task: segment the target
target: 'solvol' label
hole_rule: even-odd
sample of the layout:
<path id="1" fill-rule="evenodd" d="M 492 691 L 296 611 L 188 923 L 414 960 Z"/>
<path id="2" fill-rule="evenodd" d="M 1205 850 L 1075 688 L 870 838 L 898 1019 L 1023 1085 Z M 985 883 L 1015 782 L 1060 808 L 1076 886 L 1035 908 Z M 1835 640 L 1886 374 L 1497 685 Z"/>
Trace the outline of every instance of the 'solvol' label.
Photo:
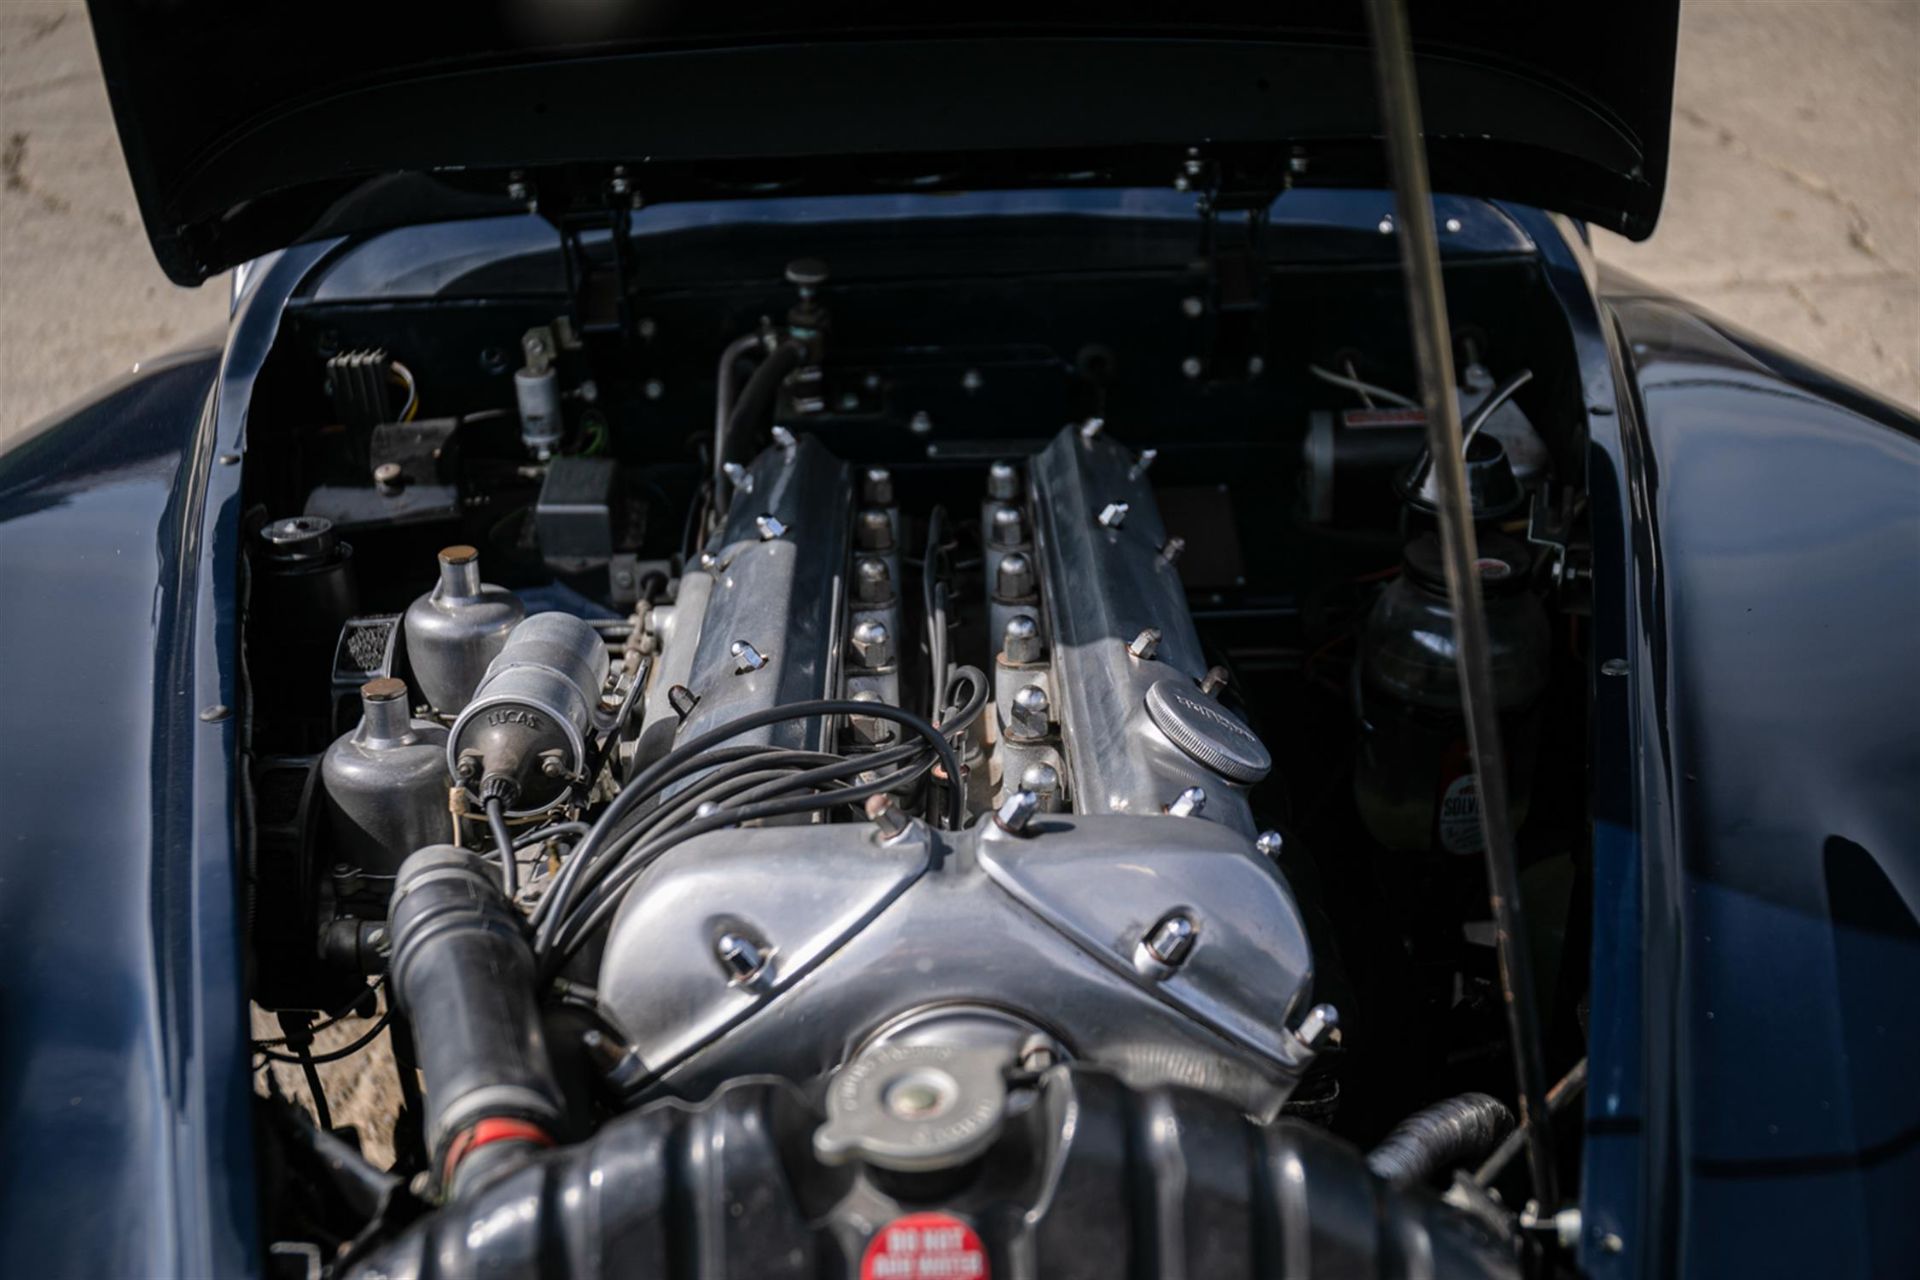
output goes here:
<path id="1" fill-rule="evenodd" d="M 1440 797 L 1437 816 L 1437 834 L 1440 847 L 1448 853 L 1465 855 L 1482 853 L 1484 849 L 1477 782 L 1475 774 L 1467 773 L 1453 779 L 1444 789 Z"/>
<path id="2" fill-rule="evenodd" d="M 989 1280 L 990 1274 L 985 1247 L 971 1225 L 945 1213 L 916 1213 L 903 1216 L 882 1227 L 868 1245 L 862 1260 L 860 1280 Z"/>

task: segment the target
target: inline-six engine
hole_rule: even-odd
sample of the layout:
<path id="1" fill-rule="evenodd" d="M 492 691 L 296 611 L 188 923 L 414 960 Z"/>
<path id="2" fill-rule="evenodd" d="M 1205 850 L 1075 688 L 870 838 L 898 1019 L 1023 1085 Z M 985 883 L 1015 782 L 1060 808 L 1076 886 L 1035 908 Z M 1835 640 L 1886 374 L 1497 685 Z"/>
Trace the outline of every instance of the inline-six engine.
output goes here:
<path id="1" fill-rule="evenodd" d="M 1257 1116 L 1274 1115 L 1314 1053 L 1292 1028 L 1309 1002 L 1312 961 L 1298 911 L 1253 822 L 1244 792 L 1270 765 L 1262 743 L 1218 698 L 1174 567 L 1182 543 L 1164 529 L 1144 474 L 1153 459 L 1127 451 L 1093 424 L 1066 429 L 1036 455 L 987 467 L 977 574 L 945 575 L 903 554 L 908 529 L 931 523 L 926 560 L 942 562 L 942 517 L 903 511 L 889 470 L 850 471 L 814 438 L 783 438 L 740 471 L 722 531 L 643 628 L 654 654 L 637 766 L 732 722 L 811 698 L 899 706 L 929 667 L 978 671 L 946 656 L 983 636 L 986 708 L 960 743 L 961 778 L 932 777 L 869 804 L 872 824 L 761 825 L 708 831 L 671 848 L 632 879 L 599 954 L 598 1007 L 630 1041 L 632 1090 L 700 1097 L 733 1077 L 769 1071 L 804 1083 L 888 1043 L 995 1045 L 1010 1062 L 1034 1053 L 1106 1066 L 1136 1088 L 1176 1082 L 1215 1093 Z M 772 722 L 736 739 L 790 751 L 885 755 L 905 733 L 895 721 L 860 714 Z M 964 830 L 939 830 L 911 815 L 942 811 L 940 796 L 958 786 L 973 822 Z M 905 607 L 910 576 L 930 579 L 921 611 Z M 973 610 L 946 598 L 963 580 L 981 593 Z"/>

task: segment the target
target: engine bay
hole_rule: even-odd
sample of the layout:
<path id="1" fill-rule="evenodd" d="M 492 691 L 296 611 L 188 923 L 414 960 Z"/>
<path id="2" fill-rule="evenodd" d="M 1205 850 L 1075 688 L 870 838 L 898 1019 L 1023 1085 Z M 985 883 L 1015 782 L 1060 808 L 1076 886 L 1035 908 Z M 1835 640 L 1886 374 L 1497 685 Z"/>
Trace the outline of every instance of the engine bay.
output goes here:
<path id="1" fill-rule="evenodd" d="M 338 254 L 290 306 L 250 405 L 244 598 L 252 981 L 267 1131 L 289 1178 L 268 1211 L 276 1239 L 315 1244 L 347 1274 L 419 1276 L 599 1268 L 598 1252 L 680 1215 L 744 1274 L 833 1274 L 879 1248 L 875 1226 L 917 1212 L 972 1234 L 983 1258 L 1056 1256 L 1101 1223 L 1103 1202 L 1164 1187 L 1171 1151 L 1259 1224 L 1299 1209 L 1319 1250 L 1351 1247 L 1332 1203 L 1395 1223 L 1351 1257 L 1385 1275 L 1424 1250 L 1449 1274 L 1503 1273 L 1517 1249 L 1480 1209 L 1526 1190 L 1510 1141 L 1514 1082 L 1429 472 L 1395 265 L 1353 232 L 1244 248 L 1167 222 L 1052 220 L 1011 232 L 982 217 L 879 235 L 866 223 L 683 229 L 652 241 L 597 227 L 541 252 L 485 255 L 413 292 L 385 285 L 422 243 L 404 230 Z M 1468 474 L 1543 1040 L 1555 1079 L 1583 1061 L 1588 952 L 1587 647 L 1580 369 L 1533 260 L 1494 243 L 1449 263 Z M 390 1044 L 396 1093 L 336 1127 L 320 1072 L 378 1052 Z M 613 1170 L 632 1181 L 589 1220 L 564 1205 L 564 1189 Z M 518 1195 L 552 1217 L 486 1237 L 469 1226 L 510 1212 Z M 698 1175 L 680 1150 L 726 1134 L 735 1153 Z M 1139 1242 L 1035 1274 L 1137 1265 Z M 1273 1185 L 1280 1159 L 1315 1188 L 1311 1215 Z M 365 1196 L 321 1192 L 349 1161 Z"/>

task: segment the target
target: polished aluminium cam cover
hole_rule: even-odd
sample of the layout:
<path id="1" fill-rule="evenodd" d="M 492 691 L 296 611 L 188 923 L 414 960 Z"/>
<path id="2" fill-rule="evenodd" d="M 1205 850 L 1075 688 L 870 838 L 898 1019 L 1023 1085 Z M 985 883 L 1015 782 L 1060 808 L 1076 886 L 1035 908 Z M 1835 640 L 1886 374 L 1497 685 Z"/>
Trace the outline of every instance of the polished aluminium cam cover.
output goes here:
<path id="1" fill-rule="evenodd" d="M 695 837 L 662 857 L 635 882 L 611 927 L 597 985 L 602 1010 L 628 1037 L 657 1089 L 698 1097 L 733 1076 L 769 1071 L 800 1081 L 823 1079 L 862 1045 L 905 1021 L 947 1010 L 972 1033 L 997 1016 L 1007 1054 L 1036 1033 L 1069 1057 L 1106 1067 L 1137 1088 L 1177 1082 L 1229 1098 L 1253 1115 L 1273 1115 L 1314 1055 L 1288 1028 L 1311 998 L 1311 955 L 1301 918 L 1285 880 L 1246 835 L 1202 818 L 1045 815 L 1028 821 L 1017 836 L 990 820 L 961 833 L 935 832 L 916 821 L 891 838 L 864 824 L 728 830 Z M 727 960 L 744 943 L 760 961 L 747 976 Z"/>

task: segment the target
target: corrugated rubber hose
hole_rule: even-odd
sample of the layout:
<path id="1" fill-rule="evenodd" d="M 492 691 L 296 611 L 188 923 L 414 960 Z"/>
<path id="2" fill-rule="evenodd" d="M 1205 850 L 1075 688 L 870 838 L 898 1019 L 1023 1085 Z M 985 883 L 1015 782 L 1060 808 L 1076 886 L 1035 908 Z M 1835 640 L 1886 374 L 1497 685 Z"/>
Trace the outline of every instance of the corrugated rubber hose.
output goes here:
<path id="1" fill-rule="evenodd" d="M 1472 1164 L 1485 1157 L 1514 1127 L 1514 1118 L 1507 1105 L 1488 1095 L 1476 1092 L 1463 1094 L 1428 1106 L 1405 1119 L 1368 1155 L 1367 1162 L 1372 1173 L 1399 1188 L 1425 1183 L 1435 1173 Z"/>

